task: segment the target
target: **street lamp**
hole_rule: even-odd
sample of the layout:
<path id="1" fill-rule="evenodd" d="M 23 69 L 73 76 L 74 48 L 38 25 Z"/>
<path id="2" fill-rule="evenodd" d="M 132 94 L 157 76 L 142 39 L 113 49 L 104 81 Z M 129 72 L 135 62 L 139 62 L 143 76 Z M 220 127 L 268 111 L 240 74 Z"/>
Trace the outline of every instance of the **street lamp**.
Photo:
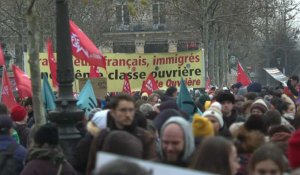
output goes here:
<path id="1" fill-rule="evenodd" d="M 74 74 L 72 58 L 71 45 L 69 24 L 68 7 L 67 0 L 56 0 L 56 11 L 57 53 L 57 79 L 59 86 L 59 90 L 58 97 L 56 101 L 56 109 L 49 112 L 49 120 L 54 123 L 58 125 L 60 144 L 63 149 L 64 153 L 69 161 L 73 160 L 74 149 L 81 136 L 79 132 L 76 128 L 76 124 L 82 119 L 84 112 L 76 107 L 76 100 L 73 96 L 73 88 Z"/>

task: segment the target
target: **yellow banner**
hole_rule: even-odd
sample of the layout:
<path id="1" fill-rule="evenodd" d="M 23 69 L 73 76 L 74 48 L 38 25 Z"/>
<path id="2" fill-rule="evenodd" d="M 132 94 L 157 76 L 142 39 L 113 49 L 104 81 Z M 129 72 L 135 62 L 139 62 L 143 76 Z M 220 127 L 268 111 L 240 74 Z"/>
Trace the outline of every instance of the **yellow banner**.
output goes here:
<path id="1" fill-rule="evenodd" d="M 108 92 L 121 92 L 124 81 L 124 76 L 127 72 L 132 91 L 140 91 L 143 82 L 151 72 L 156 80 L 159 88 L 164 89 L 171 86 L 179 86 L 180 79 L 183 77 L 188 88 L 205 88 L 205 77 L 203 53 L 200 49 L 197 51 L 192 51 L 172 53 L 163 53 L 139 54 L 135 53 L 131 54 L 123 53 L 109 53 L 105 54 L 107 63 L 107 73 L 102 67 L 99 71 L 102 76 L 107 78 L 107 82 Z M 89 65 L 87 62 L 73 58 L 75 83 L 74 81 L 74 92 L 79 92 L 78 78 L 89 78 Z M 50 80 L 51 78 L 48 60 L 47 57 L 47 53 L 40 53 L 40 69 L 42 75 L 50 76 L 49 81 L 51 85 Z M 26 53 L 25 68 L 26 73 L 30 75 L 28 60 L 28 56 Z"/>

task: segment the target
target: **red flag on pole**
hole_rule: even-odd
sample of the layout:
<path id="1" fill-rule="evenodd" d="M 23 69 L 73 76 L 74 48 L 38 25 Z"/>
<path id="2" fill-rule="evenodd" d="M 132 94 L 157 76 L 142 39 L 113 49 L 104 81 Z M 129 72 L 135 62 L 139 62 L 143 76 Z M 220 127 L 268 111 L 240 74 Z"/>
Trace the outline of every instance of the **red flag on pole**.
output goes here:
<path id="1" fill-rule="evenodd" d="M 77 58 L 88 62 L 92 65 L 100 67 L 106 69 L 106 60 L 104 56 L 101 52 L 88 37 L 74 22 L 70 20 L 70 30 L 72 49 L 72 54 Z"/>
<path id="2" fill-rule="evenodd" d="M 56 70 L 57 70 L 56 62 L 54 58 L 52 43 L 51 39 L 49 38 L 48 37 L 47 44 L 48 58 L 49 66 L 52 77 L 52 84 L 54 88 L 58 87 L 57 78 L 57 74 Z"/>
<path id="3" fill-rule="evenodd" d="M 96 78 L 100 77 L 100 75 L 97 70 L 97 66 L 90 65 L 90 72 L 89 77 L 92 78 Z"/>
<path id="4" fill-rule="evenodd" d="M 145 82 L 144 80 L 142 87 L 141 92 L 145 92 L 149 95 L 151 95 L 153 91 L 159 89 L 155 79 L 154 78 L 151 73 L 150 73 L 147 78 Z"/>
<path id="5" fill-rule="evenodd" d="M 245 73 L 243 68 L 239 62 L 238 63 L 238 69 L 237 82 L 243 83 L 241 84 L 244 86 L 248 86 L 251 82 L 251 81 L 247 74 Z"/>
<path id="6" fill-rule="evenodd" d="M 131 94 L 131 88 L 129 80 L 127 74 L 125 74 L 123 87 L 123 91 L 124 93 Z"/>
<path id="7" fill-rule="evenodd" d="M 15 65 L 12 66 L 16 83 L 16 85 L 18 89 L 19 97 L 22 98 L 28 97 L 32 97 L 32 92 L 31 81 L 28 75 L 25 74 L 20 68 Z"/>
<path id="8" fill-rule="evenodd" d="M 5 61 L 2 49 L 2 45 L 0 42 L 0 66 L 4 66 L 5 65 Z"/>
<path id="9" fill-rule="evenodd" d="M 207 81 L 206 79 L 205 90 L 207 92 L 209 92 L 211 85 L 211 81 L 209 77 L 209 75 Z"/>
<path id="10" fill-rule="evenodd" d="M 12 88 L 6 71 L 5 67 L 3 67 L 2 82 L 2 88 L 1 99 L 2 103 L 6 105 L 8 109 L 12 110 L 14 107 L 18 105 L 13 94 Z"/>

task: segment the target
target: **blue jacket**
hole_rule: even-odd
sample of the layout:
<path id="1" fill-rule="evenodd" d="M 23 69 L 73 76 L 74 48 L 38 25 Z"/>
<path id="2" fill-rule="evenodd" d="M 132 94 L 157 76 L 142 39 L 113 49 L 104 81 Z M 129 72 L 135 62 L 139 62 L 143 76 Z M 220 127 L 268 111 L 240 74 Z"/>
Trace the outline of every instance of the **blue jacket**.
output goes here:
<path id="1" fill-rule="evenodd" d="M 19 144 L 14 153 L 14 157 L 17 161 L 20 164 L 18 165 L 20 172 L 21 172 L 24 166 L 25 161 L 27 154 L 27 150 L 22 146 L 20 145 Z M 7 135 L 0 135 L 0 150 L 1 152 L 7 150 L 8 146 L 12 143 L 13 143 L 17 144 L 13 138 L 11 136 Z"/>

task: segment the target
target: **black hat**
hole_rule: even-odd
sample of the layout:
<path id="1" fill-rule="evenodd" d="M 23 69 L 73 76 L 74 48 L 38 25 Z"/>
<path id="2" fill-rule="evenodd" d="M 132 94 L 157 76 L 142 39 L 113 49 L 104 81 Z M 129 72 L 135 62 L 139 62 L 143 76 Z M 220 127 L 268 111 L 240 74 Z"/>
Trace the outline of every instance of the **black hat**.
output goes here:
<path id="1" fill-rule="evenodd" d="M 217 100 L 220 104 L 221 103 L 225 101 L 229 101 L 233 103 L 235 103 L 235 98 L 233 94 L 229 93 L 222 92 L 217 96 Z"/>
<path id="2" fill-rule="evenodd" d="M 42 145 L 46 143 L 50 145 L 58 145 L 59 138 L 58 134 L 58 130 L 56 126 L 50 123 L 49 123 L 40 127 L 37 131 L 34 137 L 34 142 L 38 144 Z"/>
<path id="3" fill-rule="evenodd" d="M 250 92 L 260 93 L 262 90 L 262 85 L 260 83 L 255 82 L 251 83 L 247 88 L 247 91 Z"/>
<path id="4" fill-rule="evenodd" d="M 268 127 L 267 122 L 265 116 L 257 115 L 251 115 L 245 123 L 245 125 L 246 129 L 250 131 L 254 130 L 259 131 L 264 134 L 267 134 L 267 129 Z"/>
<path id="5" fill-rule="evenodd" d="M 174 109 L 167 109 L 163 111 L 157 115 L 153 122 L 154 127 L 155 127 L 159 132 L 161 128 L 166 121 L 173 116 L 181 116 L 180 112 Z"/>
<path id="6" fill-rule="evenodd" d="M 7 131 L 13 127 L 13 123 L 12 119 L 7 115 L 4 114 L 0 115 L 0 133 L 4 134 L 8 132 Z"/>
<path id="7" fill-rule="evenodd" d="M 171 100 L 164 102 L 159 105 L 158 108 L 160 112 L 162 112 L 167 109 L 172 109 L 179 110 L 179 108 L 176 102 L 177 101 Z"/>

